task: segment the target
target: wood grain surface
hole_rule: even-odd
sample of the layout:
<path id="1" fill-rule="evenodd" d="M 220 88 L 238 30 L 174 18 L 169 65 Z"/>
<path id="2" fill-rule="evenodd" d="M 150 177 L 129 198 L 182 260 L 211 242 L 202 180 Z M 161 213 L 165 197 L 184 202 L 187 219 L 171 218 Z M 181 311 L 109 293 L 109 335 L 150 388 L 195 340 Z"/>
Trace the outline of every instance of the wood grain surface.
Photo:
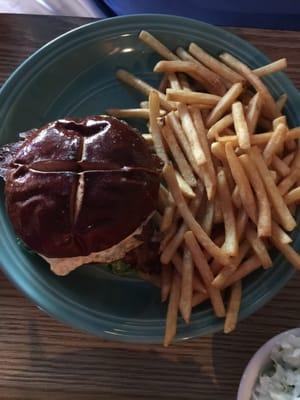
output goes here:
<path id="1" fill-rule="evenodd" d="M 0 273 L 0 400 L 53 399 L 57 400 L 124 399 L 179 399 L 224 400 L 235 399 L 241 375 L 249 359 L 256 349 L 272 336 L 284 330 L 300 326 L 300 274 L 296 275 L 285 288 L 270 302 L 253 316 L 240 323 L 237 331 L 230 335 L 218 334 L 178 344 L 166 349 L 160 346 L 132 345 L 113 343 L 103 341 L 60 324 L 33 305 Z M 1 83 L 8 77 L 15 67 L 36 49 L 59 34 L 88 21 L 84 19 L 25 16 L 0 15 L 0 79 Z M 232 31 L 251 42 L 273 59 L 285 56 L 289 59 L 288 74 L 300 88 L 300 32 L 292 32 L 234 28 Z"/>

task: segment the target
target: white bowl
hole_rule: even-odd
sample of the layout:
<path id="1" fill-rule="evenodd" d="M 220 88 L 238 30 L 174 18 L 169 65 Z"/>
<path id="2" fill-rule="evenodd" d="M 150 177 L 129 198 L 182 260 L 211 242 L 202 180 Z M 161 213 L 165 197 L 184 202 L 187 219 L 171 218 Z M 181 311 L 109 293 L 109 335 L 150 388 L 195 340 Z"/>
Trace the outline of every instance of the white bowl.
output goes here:
<path id="1" fill-rule="evenodd" d="M 270 354 L 273 348 L 276 344 L 280 343 L 282 337 L 288 334 L 292 334 L 296 336 L 300 336 L 300 328 L 296 328 L 281 333 L 275 336 L 264 344 L 254 355 L 249 362 L 242 376 L 239 387 L 237 396 L 237 400 L 250 400 L 251 398 L 252 391 L 256 383 L 258 377 L 260 373 L 265 367 L 270 359 Z"/>

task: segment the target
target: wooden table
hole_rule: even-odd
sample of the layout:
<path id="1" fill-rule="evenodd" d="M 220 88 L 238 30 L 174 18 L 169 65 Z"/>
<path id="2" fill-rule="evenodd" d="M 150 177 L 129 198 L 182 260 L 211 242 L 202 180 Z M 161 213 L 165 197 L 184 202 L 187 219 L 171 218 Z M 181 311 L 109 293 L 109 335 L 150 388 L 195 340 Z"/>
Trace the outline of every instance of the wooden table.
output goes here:
<path id="1" fill-rule="evenodd" d="M 148 345 L 130 345 L 107 342 L 62 325 L 42 312 L 21 294 L 4 276 L 0 273 L 0 399 L 78 400 L 101 399 L 164 399 L 231 400 L 235 398 L 241 375 L 249 359 L 256 349 L 272 336 L 284 330 L 300 325 L 300 275 L 296 276 L 272 301 L 253 316 L 240 324 L 236 332 L 228 336 L 218 334 L 178 344 L 166 349 L 161 346 Z M 47 41 L 70 29 L 87 22 L 87 19 L 28 16 L 0 15 L 0 79 L 2 83 L 20 62 Z M 292 32 L 234 28 L 233 31 L 251 42 L 273 59 L 285 56 L 289 59 L 288 74 L 300 88 L 300 32 Z"/>

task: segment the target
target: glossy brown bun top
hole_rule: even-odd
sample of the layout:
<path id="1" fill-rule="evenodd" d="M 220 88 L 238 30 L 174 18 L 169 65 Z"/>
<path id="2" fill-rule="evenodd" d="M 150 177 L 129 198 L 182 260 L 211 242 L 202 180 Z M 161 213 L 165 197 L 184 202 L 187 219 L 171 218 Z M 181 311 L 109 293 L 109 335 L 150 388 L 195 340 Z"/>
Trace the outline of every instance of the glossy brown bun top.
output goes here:
<path id="1" fill-rule="evenodd" d="M 31 249 L 50 258 L 84 256 L 107 249 L 133 233 L 148 217 L 156 208 L 160 178 L 161 162 L 150 150 L 142 136 L 134 129 L 124 122 L 112 117 L 104 116 L 94 116 L 81 119 L 64 119 L 56 121 L 45 126 L 22 134 L 24 140 L 11 145 L 3 146 L 0 150 L 0 173 L 6 181 L 5 189 L 7 210 L 16 232 Z"/>

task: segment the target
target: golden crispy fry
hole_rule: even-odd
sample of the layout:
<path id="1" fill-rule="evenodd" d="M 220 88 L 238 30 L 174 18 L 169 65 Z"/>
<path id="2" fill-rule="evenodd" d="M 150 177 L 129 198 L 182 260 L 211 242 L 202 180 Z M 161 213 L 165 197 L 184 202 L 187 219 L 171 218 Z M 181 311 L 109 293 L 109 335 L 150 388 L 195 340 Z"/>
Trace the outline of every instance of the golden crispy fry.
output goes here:
<path id="1" fill-rule="evenodd" d="M 240 148 L 246 150 L 250 148 L 250 134 L 248 128 L 247 122 L 245 117 L 242 103 L 238 101 L 232 104 L 232 113 L 234 125 L 239 145 Z"/>
<path id="2" fill-rule="evenodd" d="M 126 71 L 122 69 L 119 69 L 116 73 L 117 78 L 125 83 L 130 86 L 141 92 L 147 96 L 149 96 L 151 90 L 153 90 L 157 92 L 159 96 L 161 105 L 161 107 L 168 111 L 172 111 L 173 107 L 166 99 L 166 96 L 162 93 L 153 88 L 153 87 L 145 82 Z"/>
<path id="3" fill-rule="evenodd" d="M 257 147 L 252 147 L 249 152 L 250 157 L 256 166 L 259 173 L 264 183 L 265 188 L 268 194 L 269 199 L 274 209 L 277 213 L 279 218 L 280 223 L 283 227 L 285 229 L 289 231 L 293 230 L 296 226 L 296 222 L 287 207 L 278 189 L 264 160 L 260 151 Z"/>
<path id="4" fill-rule="evenodd" d="M 260 115 L 262 104 L 261 96 L 260 93 L 256 93 L 251 99 L 249 102 L 247 112 L 246 118 L 248 127 L 249 133 L 252 134 L 255 132 L 256 126 Z"/>
<path id="5" fill-rule="evenodd" d="M 193 308 L 209 299 L 209 297 L 208 293 L 197 292 L 193 294 L 192 301 L 192 306 Z"/>
<path id="6" fill-rule="evenodd" d="M 180 297 L 181 285 L 181 280 L 178 273 L 174 272 L 173 277 L 170 295 L 167 313 L 166 322 L 165 334 L 164 341 L 164 346 L 167 347 L 171 343 L 174 338 L 176 334 L 178 313 Z"/>
<path id="7" fill-rule="evenodd" d="M 201 69 L 204 76 L 209 80 L 215 84 L 219 89 L 219 94 L 222 95 L 225 93 L 226 89 L 224 84 L 220 78 L 220 76 L 211 70 L 206 67 L 202 63 L 181 47 L 178 47 L 176 51 L 177 56 L 181 59 L 185 61 L 190 61 L 197 64 Z"/>
<path id="8" fill-rule="evenodd" d="M 179 58 L 173 53 L 163 44 L 151 34 L 149 32 L 142 30 L 139 35 L 139 39 L 141 40 L 159 54 L 164 58 L 168 60 L 176 60 Z"/>
<path id="9" fill-rule="evenodd" d="M 165 232 L 166 231 L 171 227 L 173 220 L 175 209 L 175 208 L 172 204 L 171 206 L 167 206 L 164 211 L 164 213 L 161 222 L 160 228 L 161 232 Z"/>
<path id="10" fill-rule="evenodd" d="M 177 182 L 182 193 L 187 199 L 193 199 L 196 197 L 195 193 L 188 183 L 186 182 L 180 174 L 179 172 L 175 171 L 175 177 L 176 175 Z"/>
<path id="11" fill-rule="evenodd" d="M 232 332 L 235 328 L 237 324 L 239 311 L 240 309 L 241 302 L 242 296 L 242 286 L 241 281 L 237 281 L 231 288 L 230 298 L 229 299 L 228 308 L 226 312 L 226 316 L 224 326 L 224 333 L 228 333 Z"/>
<path id="12" fill-rule="evenodd" d="M 192 307 L 193 283 L 194 269 L 194 265 L 192 257 L 190 251 L 187 249 L 184 250 L 182 269 L 182 280 L 180 300 L 179 307 L 183 318 L 186 323 L 189 323 Z"/>
<path id="13" fill-rule="evenodd" d="M 286 137 L 287 132 L 287 128 L 285 124 L 279 123 L 276 127 L 273 134 L 267 144 L 263 152 L 263 156 L 265 159 L 267 165 L 270 165 L 272 161 L 273 155 L 274 155 L 279 152 L 282 147 Z"/>
<path id="14" fill-rule="evenodd" d="M 107 109 L 106 112 L 107 114 L 118 118 L 134 118 L 149 119 L 150 115 L 150 110 L 148 109 L 140 108 L 124 109 L 114 108 L 110 108 L 112 109 Z M 164 115 L 164 112 L 163 112 L 159 110 L 159 112 L 158 116 L 160 116 Z"/>
<path id="15" fill-rule="evenodd" d="M 249 242 L 245 241 L 241 244 L 237 256 L 233 257 L 231 261 L 230 265 L 223 267 L 214 279 L 212 285 L 220 289 L 221 289 L 232 274 L 234 273 L 241 263 L 243 259 L 244 259 L 250 248 Z"/>
<path id="16" fill-rule="evenodd" d="M 286 58 L 283 58 L 276 61 L 261 67 L 254 69 L 253 72 L 256 76 L 261 77 L 280 71 L 286 68 L 287 66 L 287 62 Z"/>
<path id="17" fill-rule="evenodd" d="M 244 209 L 240 209 L 238 214 L 236 223 L 237 229 L 237 234 L 239 242 L 241 241 L 241 240 L 244 236 L 245 231 L 248 221 L 248 216 Z"/>
<path id="18" fill-rule="evenodd" d="M 285 177 L 290 174 L 291 170 L 289 166 L 279 157 L 275 154 L 272 158 L 272 162 L 271 164 L 274 169 L 277 173 L 283 177 Z"/>
<path id="19" fill-rule="evenodd" d="M 225 150 L 225 144 L 216 142 L 215 142 L 211 144 L 211 151 L 214 156 L 224 164 L 226 165 L 227 163 L 226 153 Z"/>
<path id="20" fill-rule="evenodd" d="M 199 242 L 206 250 L 210 254 L 225 265 L 229 264 L 229 258 L 225 252 L 217 246 L 214 243 L 207 235 L 196 221 L 188 207 L 184 198 L 181 192 L 177 182 L 174 170 L 171 164 L 169 164 L 164 167 L 163 174 L 168 186 L 168 187 L 172 194 L 179 212 L 184 220 L 188 226 L 193 232 L 197 238 Z"/>
<path id="21" fill-rule="evenodd" d="M 217 183 L 218 181 L 217 193 L 220 199 L 220 203 L 222 211 L 224 223 L 225 233 L 225 240 L 221 248 L 226 251 L 230 256 L 235 256 L 238 252 L 238 242 L 236 230 L 236 224 L 231 197 L 228 185 L 224 171 L 220 170 L 217 175 Z"/>
<path id="22" fill-rule="evenodd" d="M 189 47 L 189 52 L 200 61 L 210 69 L 223 78 L 233 83 L 242 82 L 244 79 L 240 74 L 229 68 L 229 67 L 207 53 L 202 49 L 194 43 L 191 43 Z"/>
<path id="23" fill-rule="evenodd" d="M 271 267 L 272 265 L 272 261 L 270 257 L 266 247 L 263 241 L 258 237 L 257 233 L 251 225 L 249 225 L 246 230 L 246 238 L 253 249 L 255 254 L 257 255 L 261 262 L 261 265 L 266 269 Z"/>
<path id="24" fill-rule="evenodd" d="M 279 113 L 281 113 L 288 99 L 288 97 L 286 93 L 284 93 L 280 96 L 279 97 L 276 102 L 276 106 Z"/>
<path id="25" fill-rule="evenodd" d="M 143 133 L 142 135 L 145 140 L 149 146 L 152 146 L 154 144 L 152 136 L 152 134 Z"/>
<path id="26" fill-rule="evenodd" d="M 229 115 L 224 116 L 213 125 L 211 127 L 208 131 L 207 136 L 208 139 L 211 140 L 218 138 L 218 137 L 222 131 L 229 127 L 233 124 L 233 119 L 232 114 L 227 114 Z"/>
<path id="27" fill-rule="evenodd" d="M 195 106 L 191 106 L 190 110 L 195 129 L 196 129 L 200 143 L 206 159 L 206 164 L 200 168 L 202 168 L 202 172 L 204 184 L 206 189 L 207 195 L 208 200 L 210 200 L 214 197 L 216 190 L 216 175 L 215 168 L 213 163 L 210 149 L 207 138 L 207 132 L 203 122 L 202 115 L 199 109 Z"/>
<path id="28" fill-rule="evenodd" d="M 252 272 L 256 270 L 261 267 L 261 263 L 259 259 L 256 255 L 250 257 L 241 264 L 240 265 L 237 269 L 227 280 L 222 288 L 223 289 L 224 289 L 231 286 L 231 285 L 247 276 Z"/>
<path id="29" fill-rule="evenodd" d="M 238 186 L 235 186 L 235 187 L 232 193 L 232 201 L 235 207 L 238 209 L 242 207 L 241 199 L 240 196 Z"/>
<path id="30" fill-rule="evenodd" d="M 288 244 L 282 243 L 276 236 L 272 236 L 272 241 L 275 246 L 285 257 L 293 266 L 295 269 L 300 270 L 300 255 Z"/>
<path id="31" fill-rule="evenodd" d="M 164 237 L 161 242 L 160 245 L 160 252 L 163 251 L 163 250 L 172 238 L 174 235 L 176 231 L 177 227 L 175 223 L 173 222 L 170 228 L 165 232 Z"/>
<path id="32" fill-rule="evenodd" d="M 286 155 L 282 160 L 287 166 L 290 166 L 292 163 L 295 157 L 295 152 L 292 151 L 292 152 Z"/>
<path id="33" fill-rule="evenodd" d="M 172 268 L 170 265 L 166 265 L 162 267 L 161 274 L 161 301 L 164 302 L 166 301 L 169 296 L 171 288 L 172 280 Z"/>
<path id="34" fill-rule="evenodd" d="M 155 150 L 157 154 L 164 163 L 168 162 L 168 157 L 164 145 L 161 134 L 161 130 L 157 122 L 157 119 L 159 115 L 160 100 L 158 94 L 153 90 L 151 90 L 149 96 L 149 107 L 150 115 L 149 119 L 151 132 Z"/>
<path id="35" fill-rule="evenodd" d="M 239 159 L 234 152 L 232 145 L 230 143 L 226 143 L 225 149 L 227 158 L 231 171 L 233 177 L 239 189 L 239 193 L 241 198 L 241 201 L 247 213 L 250 218 L 254 223 L 257 219 L 257 215 L 256 204 L 255 200 L 248 178 Z"/>
<path id="36" fill-rule="evenodd" d="M 271 208 L 269 200 L 262 180 L 259 174 L 255 165 L 247 154 L 245 154 L 239 157 L 240 161 L 241 161 L 247 176 L 254 191 L 256 196 L 258 206 L 258 210 L 257 231 L 259 237 L 266 237 L 271 236 L 272 230 Z"/>
<path id="37" fill-rule="evenodd" d="M 200 222 L 200 224 L 202 228 L 206 233 L 209 237 L 211 235 L 212 227 L 213 227 L 214 213 L 214 209 L 215 209 L 213 200 L 209 200 L 211 201 L 207 201 L 205 211 Z"/>
<path id="38" fill-rule="evenodd" d="M 188 109 L 186 105 L 181 102 L 178 106 L 178 111 L 179 115 L 182 125 L 184 131 L 190 144 L 191 151 L 198 166 L 200 166 L 207 162 L 207 160 L 199 139 L 198 134 L 196 130 L 192 119 Z"/>
<path id="39" fill-rule="evenodd" d="M 178 78 L 176 74 L 177 73 L 170 73 L 166 75 L 170 85 L 170 87 L 173 90 L 181 90 L 181 86 Z M 166 91 L 170 89 L 166 88 Z"/>
<path id="40" fill-rule="evenodd" d="M 200 83 L 200 85 L 204 87 L 207 91 L 213 94 L 223 95 L 224 91 L 222 86 L 221 88 L 220 85 L 214 81 L 211 81 L 206 72 L 200 65 L 190 61 L 185 61 L 177 60 L 175 61 L 160 61 L 156 64 L 154 68 L 154 72 L 164 72 L 168 73 L 170 72 L 185 73 Z"/>
<path id="41" fill-rule="evenodd" d="M 185 232 L 189 229 L 188 228 L 185 222 L 183 222 L 172 239 L 170 240 L 168 244 L 164 249 L 161 255 L 160 260 L 162 264 L 168 264 L 172 259 L 177 250 L 181 244 L 183 240 Z M 192 201 L 189 208 L 193 216 L 196 214 L 200 206 L 201 200 L 202 199 L 196 198 L 192 200 Z"/>
<path id="42" fill-rule="evenodd" d="M 280 183 L 278 186 L 278 189 L 280 193 L 282 196 L 286 195 L 291 188 L 295 185 L 300 176 L 300 168 L 296 167 L 292 168 L 291 169 L 290 174 L 285 177 Z"/>
<path id="43" fill-rule="evenodd" d="M 167 89 L 167 100 L 186 103 L 187 104 L 200 104 L 209 105 L 213 106 L 217 104 L 220 99 L 220 96 L 210 94 L 206 93 L 190 91 L 182 90 L 175 90 L 171 88 L 172 89 Z"/>
<path id="44" fill-rule="evenodd" d="M 239 73 L 256 89 L 256 91 L 260 93 L 262 98 L 263 104 L 263 108 L 267 116 L 272 119 L 277 117 L 278 113 L 275 102 L 269 91 L 265 85 L 258 76 L 253 73 L 250 68 L 237 59 L 231 55 L 227 53 L 223 53 L 220 57 L 222 61 Z"/>
<path id="45" fill-rule="evenodd" d="M 180 172 L 182 176 L 185 180 L 191 187 L 195 187 L 197 182 L 194 175 L 192 170 L 185 157 L 181 149 L 178 144 L 174 135 L 171 129 L 166 125 L 162 129 L 163 136 L 166 141 L 175 161 Z"/>
<path id="46" fill-rule="evenodd" d="M 206 259 L 192 231 L 187 231 L 184 236 L 186 244 L 192 255 L 195 264 L 205 284 L 206 288 L 211 300 L 216 316 L 221 317 L 225 317 L 225 309 L 221 293 L 218 289 L 214 288 L 211 284 L 213 280 L 213 275 L 208 264 Z"/>
<path id="47" fill-rule="evenodd" d="M 237 99 L 241 93 L 243 89 L 243 87 L 241 83 L 236 83 L 232 85 L 232 86 L 225 94 L 216 105 L 210 113 L 206 121 L 206 125 L 209 129 L 213 125 L 230 109 L 232 105 Z"/>
<path id="48" fill-rule="evenodd" d="M 281 116 L 278 117 L 274 119 L 272 123 L 274 131 L 278 126 L 280 124 L 284 124 L 287 128 L 287 121 L 286 116 L 281 115 Z"/>
<path id="49" fill-rule="evenodd" d="M 300 200 L 300 188 L 299 186 L 293 189 L 284 196 L 284 199 L 287 205 L 294 204 L 294 203 L 298 203 Z"/>
<path id="50" fill-rule="evenodd" d="M 272 221 L 272 236 L 276 236 L 279 241 L 284 244 L 287 244 L 292 242 L 292 240 L 290 236 L 274 221 Z"/>

